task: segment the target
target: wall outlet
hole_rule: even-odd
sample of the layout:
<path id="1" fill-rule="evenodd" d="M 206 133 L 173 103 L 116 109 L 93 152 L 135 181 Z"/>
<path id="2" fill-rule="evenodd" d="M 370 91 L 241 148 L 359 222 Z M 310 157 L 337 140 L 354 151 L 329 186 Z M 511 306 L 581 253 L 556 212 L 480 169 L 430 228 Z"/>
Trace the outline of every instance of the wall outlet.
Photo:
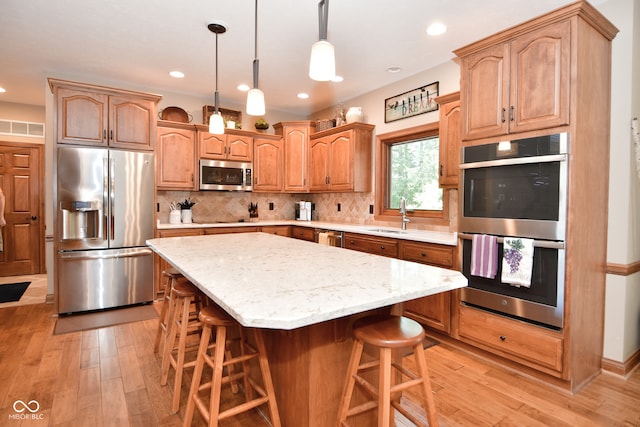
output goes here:
<path id="1" fill-rule="evenodd" d="M 274 204 L 273 202 L 269 202 L 269 210 L 274 210 Z"/>
<path id="2" fill-rule="evenodd" d="M 369 214 L 374 214 L 374 205 L 369 205 Z"/>
<path id="3" fill-rule="evenodd" d="M 340 212 L 341 210 L 341 205 L 339 202 L 337 205 L 337 211 Z"/>

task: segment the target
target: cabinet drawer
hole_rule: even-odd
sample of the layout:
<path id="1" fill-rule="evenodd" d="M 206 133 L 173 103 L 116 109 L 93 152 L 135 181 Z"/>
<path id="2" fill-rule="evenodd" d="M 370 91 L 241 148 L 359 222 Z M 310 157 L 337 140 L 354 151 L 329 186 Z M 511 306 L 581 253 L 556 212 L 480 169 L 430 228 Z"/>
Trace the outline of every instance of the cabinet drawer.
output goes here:
<path id="1" fill-rule="evenodd" d="M 205 235 L 218 234 L 242 233 L 251 232 L 258 232 L 260 227 L 246 226 L 240 226 L 236 227 L 214 227 L 205 229 Z"/>
<path id="2" fill-rule="evenodd" d="M 291 227 L 287 226 L 265 226 L 261 227 L 261 232 L 278 235 L 280 236 L 291 237 Z"/>
<path id="3" fill-rule="evenodd" d="M 481 347 L 530 366 L 532 364 L 548 368 L 559 373 L 562 369 L 563 341 L 559 334 L 538 327 L 502 317 L 486 312 L 460 305 L 459 316 L 459 335 L 480 345 Z"/>
<path id="4" fill-rule="evenodd" d="M 396 258 L 398 253 L 398 244 L 396 240 L 379 237 L 374 237 L 357 234 L 345 233 L 344 240 L 344 247 L 348 249 Z"/>
<path id="5" fill-rule="evenodd" d="M 440 245 L 434 245 L 426 243 L 400 242 L 401 259 L 420 263 L 433 265 L 446 268 L 453 268 L 454 264 L 454 247 L 444 247 Z"/>
<path id="6" fill-rule="evenodd" d="M 307 227 L 293 226 L 291 233 L 291 237 L 298 239 L 314 242 L 315 240 L 315 229 Z"/>

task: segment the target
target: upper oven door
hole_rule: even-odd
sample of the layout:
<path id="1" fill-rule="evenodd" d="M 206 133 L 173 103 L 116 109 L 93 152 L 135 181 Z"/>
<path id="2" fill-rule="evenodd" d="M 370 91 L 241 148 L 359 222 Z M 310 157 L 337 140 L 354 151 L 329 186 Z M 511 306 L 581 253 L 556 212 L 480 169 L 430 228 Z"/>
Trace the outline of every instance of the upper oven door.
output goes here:
<path id="1" fill-rule="evenodd" d="M 550 146 L 548 137 L 469 147 L 463 148 L 463 162 L 461 166 L 461 186 L 462 198 L 460 206 L 460 231 L 466 232 L 529 237 L 552 240 L 565 240 L 567 165 L 567 154 L 560 147 Z"/>

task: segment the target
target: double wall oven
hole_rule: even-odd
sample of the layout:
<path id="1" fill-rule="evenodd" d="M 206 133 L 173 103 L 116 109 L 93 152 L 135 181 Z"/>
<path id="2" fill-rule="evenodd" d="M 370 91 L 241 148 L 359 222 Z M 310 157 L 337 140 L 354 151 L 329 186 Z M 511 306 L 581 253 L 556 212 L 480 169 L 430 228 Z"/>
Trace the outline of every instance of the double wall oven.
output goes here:
<path id="1" fill-rule="evenodd" d="M 461 175 L 461 196 L 459 223 L 459 235 L 462 240 L 462 272 L 468 279 L 468 287 L 462 290 L 461 299 L 466 304 L 556 329 L 562 328 L 564 311 L 565 239 L 567 207 L 567 180 L 569 145 L 568 134 L 563 133 L 538 137 L 465 147 L 462 152 Z M 515 286 L 501 282 L 501 271 L 504 237 L 519 237 L 533 239 L 533 267 L 530 286 Z M 498 236 L 498 271 L 494 279 L 470 275 L 473 234 L 485 234 Z"/>

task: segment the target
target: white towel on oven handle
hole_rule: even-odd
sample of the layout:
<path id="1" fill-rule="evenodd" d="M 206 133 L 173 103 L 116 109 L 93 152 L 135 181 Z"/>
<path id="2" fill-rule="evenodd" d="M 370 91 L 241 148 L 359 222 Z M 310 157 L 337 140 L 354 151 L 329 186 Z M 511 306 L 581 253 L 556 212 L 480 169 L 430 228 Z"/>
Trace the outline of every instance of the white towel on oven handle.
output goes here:
<path id="1" fill-rule="evenodd" d="M 501 282 L 516 286 L 530 287 L 533 267 L 534 246 L 533 248 L 534 239 L 507 237 L 503 238 L 503 254 Z"/>

